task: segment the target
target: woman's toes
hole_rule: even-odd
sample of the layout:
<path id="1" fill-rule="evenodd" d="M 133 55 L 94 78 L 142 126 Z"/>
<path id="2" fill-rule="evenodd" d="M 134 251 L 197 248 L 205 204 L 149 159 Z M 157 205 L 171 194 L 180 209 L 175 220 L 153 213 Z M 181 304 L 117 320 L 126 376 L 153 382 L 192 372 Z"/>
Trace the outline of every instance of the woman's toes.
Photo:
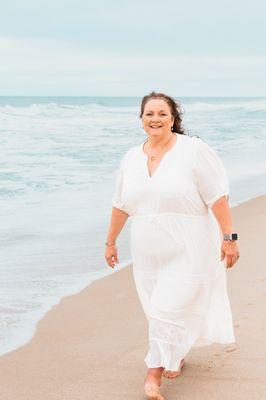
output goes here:
<path id="1" fill-rule="evenodd" d="M 171 371 L 165 370 L 164 369 L 162 376 L 168 378 L 169 372 Z"/>
<path id="2" fill-rule="evenodd" d="M 180 373 L 179 371 L 173 371 L 167 370 L 169 371 L 164 371 L 163 376 L 169 379 L 171 379 L 176 377 L 181 374 Z"/>
<path id="3" fill-rule="evenodd" d="M 184 359 L 182 359 L 180 365 L 179 369 L 178 371 L 164 370 L 162 376 L 168 378 L 168 379 L 172 379 L 177 377 L 181 375 L 181 371 L 183 366 L 184 366 Z"/>
<path id="4" fill-rule="evenodd" d="M 176 371 L 178 372 L 171 372 L 169 376 L 170 379 L 178 377 L 181 373 L 181 371 Z"/>

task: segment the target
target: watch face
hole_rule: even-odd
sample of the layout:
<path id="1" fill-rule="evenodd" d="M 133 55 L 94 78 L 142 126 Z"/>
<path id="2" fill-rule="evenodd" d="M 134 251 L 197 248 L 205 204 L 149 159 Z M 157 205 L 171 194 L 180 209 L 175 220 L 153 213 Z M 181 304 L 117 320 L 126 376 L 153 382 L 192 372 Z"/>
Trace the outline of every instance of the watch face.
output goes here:
<path id="1" fill-rule="evenodd" d="M 232 233 L 232 240 L 237 240 L 237 233 Z"/>

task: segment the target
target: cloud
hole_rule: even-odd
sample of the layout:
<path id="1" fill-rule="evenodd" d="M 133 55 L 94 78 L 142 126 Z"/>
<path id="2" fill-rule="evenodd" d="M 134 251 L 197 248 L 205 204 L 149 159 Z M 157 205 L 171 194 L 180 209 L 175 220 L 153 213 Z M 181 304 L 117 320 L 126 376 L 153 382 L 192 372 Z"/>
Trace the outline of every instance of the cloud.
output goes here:
<path id="1" fill-rule="evenodd" d="M 243 91 L 248 90 L 247 95 L 255 95 L 258 86 L 260 95 L 262 95 L 261 90 L 265 90 L 266 56 L 255 57 L 235 56 L 216 56 L 208 54 L 196 55 L 174 54 L 162 57 L 161 54 L 144 56 L 136 54 L 124 55 L 113 53 L 106 53 L 101 50 L 95 51 L 89 51 L 70 42 L 61 40 L 24 38 L 0 37 L 0 56 L 3 61 L 0 65 L 0 73 L 5 78 L 0 85 L 1 93 L 7 93 L 9 83 L 12 90 L 25 91 L 27 95 L 34 88 L 34 95 L 39 86 L 41 94 L 67 94 L 68 89 L 72 94 L 95 95 L 129 94 L 136 95 L 144 88 L 159 86 L 168 88 L 174 85 L 180 87 L 182 95 L 197 95 L 202 92 L 213 93 L 217 90 L 224 93 L 224 89 L 230 91 L 230 86 L 235 90 L 240 90 L 243 96 Z M 255 86 L 252 90 L 252 81 Z"/>
<path id="2" fill-rule="evenodd" d="M 171 72 L 182 73 L 183 76 L 190 76 L 191 71 L 197 77 L 210 77 L 214 76 L 218 73 L 236 78 L 249 73 L 258 72 L 266 67 L 266 55 L 258 57 L 230 56 L 212 56 L 207 54 L 199 56 L 195 55 L 179 55 L 175 54 L 162 57 L 153 55 L 141 56 L 135 54 L 123 56 L 115 53 L 112 55 L 101 51 L 95 52 L 86 51 L 75 46 L 71 43 L 65 41 L 36 39 L 21 39 L 6 37 L 0 37 L 0 54 L 2 61 L 0 65 L 0 71 L 3 73 L 13 74 L 50 73 L 63 73 L 76 74 L 89 72 L 93 70 L 95 73 L 108 71 L 113 72 L 126 70 L 128 72 L 144 72 L 146 76 L 158 75 L 158 73 Z"/>
<path id="3" fill-rule="evenodd" d="M 85 54 L 76 49 L 74 45 L 64 41 L 41 39 L 22 39 L 7 37 L 0 37 L 0 56 L 2 61 L 0 65 L 0 69 L 1 73 L 12 75 L 17 74 L 23 75 L 43 73 L 47 74 L 76 73 L 91 69 L 97 68 L 101 62 L 96 54 Z"/>

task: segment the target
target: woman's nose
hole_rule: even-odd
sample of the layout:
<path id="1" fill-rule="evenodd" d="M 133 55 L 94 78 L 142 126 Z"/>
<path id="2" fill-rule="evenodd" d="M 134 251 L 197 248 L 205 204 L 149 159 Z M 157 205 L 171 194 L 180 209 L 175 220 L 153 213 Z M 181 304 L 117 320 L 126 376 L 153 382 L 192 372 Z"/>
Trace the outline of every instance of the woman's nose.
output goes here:
<path id="1" fill-rule="evenodd" d="M 152 122 L 156 122 L 160 121 L 160 120 L 159 116 L 153 115 L 155 116 L 152 116 L 151 120 Z"/>

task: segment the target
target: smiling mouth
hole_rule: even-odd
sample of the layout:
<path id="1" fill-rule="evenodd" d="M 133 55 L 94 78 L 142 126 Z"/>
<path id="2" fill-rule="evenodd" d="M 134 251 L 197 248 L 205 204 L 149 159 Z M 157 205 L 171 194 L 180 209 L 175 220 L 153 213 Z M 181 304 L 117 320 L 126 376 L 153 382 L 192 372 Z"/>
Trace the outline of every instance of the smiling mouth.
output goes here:
<path id="1" fill-rule="evenodd" d="M 154 129 L 161 128 L 163 126 L 149 126 Z"/>

